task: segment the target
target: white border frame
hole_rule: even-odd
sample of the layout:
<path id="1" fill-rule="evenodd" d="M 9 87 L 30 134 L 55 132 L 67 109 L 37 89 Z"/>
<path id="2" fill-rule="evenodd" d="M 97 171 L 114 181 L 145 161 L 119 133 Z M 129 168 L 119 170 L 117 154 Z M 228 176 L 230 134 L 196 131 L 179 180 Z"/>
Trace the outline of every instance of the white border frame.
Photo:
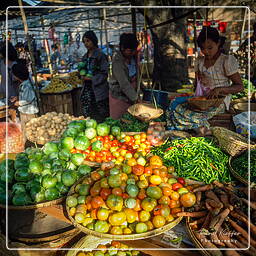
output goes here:
<path id="1" fill-rule="evenodd" d="M 165 8 L 176 9 L 185 8 L 189 9 L 202 8 L 209 9 L 214 8 L 238 9 L 236 8 L 248 9 L 248 31 L 250 31 L 250 8 L 247 6 L 87 6 L 83 5 L 81 6 L 24 6 L 21 8 L 42 8 L 55 9 L 60 8 L 73 9 L 77 8 L 86 9 L 100 9 L 109 8 L 120 9 L 122 8 L 126 9 L 131 8 L 147 8 L 145 9 L 154 8 L 158 8 L 156 9 Z M 82 249 L 74 248 L 9 248 L 8 243 L 9 238 L 8 233 L 8 199 L 6 202 L 6 248 L 11 251 L 23 250 L 26 251 L 58 251 L 56 250 L 65 251 L 82 251 Z M 144 251 L 151 250 L 176 251 L 200 251 L 204 250 L 211 251 L 217 249 L 209 248 L 175 248 L 172 247 L 168 248 L 133 248 L 129 250 L 139 250 Z M 8 48 L 8 13 L 9 9 L 14 8 L 20 8 L 20 6 L 8 6 L 6 9 L 6 62 L 7 64 Z M 248 80 L 250 83 L 250 37 L 248 43 Z M 8 89 L 7 91 L 8 83 L 8 69 L 6 64 L 6 105 L 8 105 Z M 248 231 L 249 237 L 248 242 L 249 244 L 247 248 L 239 249 L 242 251 L 250 249 L 250 225 L 248 225 Z M 250 152 L 249 150 L 248 159 L 248 171 L 249 175 L 248 181 L 250 185 Z M 6 162 L 6 194 L 8 194 L 8 183 L 7 179 L 8 173 L 8 166 Z M 230 251 L 234 250 L 234 248 L 219 248 L 220 251 Z M 250 102 L 248 98 L 249 112 L 248 120 L 250 120 Z M 248 184 L 248 197 L 250 202 L 250 188 Z M 249 129 L 248 142 L 250 145 L 250 124 Z M 248 207 L 248 219 L 250 222 L 250 210 Z M 8 138 L 8 129 L 6 125 L 6 138 Z M 8 147 L 7 145 L 6 150 L 6 158 L 7 160 Z M 8 118 L 8 113 L 6 113 L 6 117 Z M 88 251 L 92 251 L 88 247 Z M 97 250 L 96 248 L 92 250 Z M 121 250 L 120 248 L 116 250 Z M 249 93 L 250 95 L 250 88 Z"/>

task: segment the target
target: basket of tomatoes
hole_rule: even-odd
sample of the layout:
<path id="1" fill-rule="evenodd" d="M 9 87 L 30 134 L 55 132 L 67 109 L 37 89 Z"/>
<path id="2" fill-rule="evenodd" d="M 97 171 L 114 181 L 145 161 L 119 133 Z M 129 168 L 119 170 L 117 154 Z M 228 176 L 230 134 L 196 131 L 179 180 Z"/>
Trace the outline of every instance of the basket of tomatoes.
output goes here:
<path id="1" fill-rule="evenodd" d="M 74 184 L 68 194 L 66 201 L 66 209 L 69 217 L 73 224 L 82 231 L 88 234 L 98 237 L 116 240 L 129 240 L 146 238 L 158 235 L 176 226 L 181 220 L 183 216 L 179 216 L 184 207 L 189 207 L 193 206 L 196 200 L 195 195 L 190 191 L 190 187 L 186 186 L 184 178 L 179 178 L 179 182 L 175 179 L 171 173 L 173 169 L 169 169 L 163 165 L 161 158 L 157 156 L 151 156 L 147 161 L 144 166 L 138 164 L 131 166 L 126 164 L 116 165 L 112 168 L 103 170 L 99 169 L 93 172 L 81 182 Z"/>

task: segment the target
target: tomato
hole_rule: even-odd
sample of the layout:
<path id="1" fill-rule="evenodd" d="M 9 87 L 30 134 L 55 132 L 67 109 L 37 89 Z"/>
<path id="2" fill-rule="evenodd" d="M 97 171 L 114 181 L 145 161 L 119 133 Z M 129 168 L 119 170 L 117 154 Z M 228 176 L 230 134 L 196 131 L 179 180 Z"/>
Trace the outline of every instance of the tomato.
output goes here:
<path id="1" fill-rule="evenodd" d="M 154 228 L 154 227 L 151 221 L 146 221 L 145 224 L 147 225 L 148 231 L 155 229 Z"/>
<path id="2" fill-rule="evenodd" d="M 170 196 L 173 192 L 171 188 L 167 186 L 166 186 L 162 188 L 163 195 L 168 196 Z"/>
<path id="3" fill-rule="evenodd" d="M 107 178 L 102 178 L 100 181 L 100 186 L 103 188 L 109 188 L 109 187 L 108 183 Z"/>
<path id="4" fill-rule="evenodd" d="M 188 193 L 181 195 L 180 200 L 180 201 L 182 205 L 182 206 L 187 207 L 192 207 L 196 202 L 196 197 L 194 193 L 188 192 Z"/>
<path id="5" fill-rule="evenodd" d="M 178 203 L 176 202 L 180 202 L 172 199 L 171 198 L 169 205 L 170 208 L 173 208 L 178 207 Z"/>
<path id="6" fill-rule="evenodd" d="M 136 206 L 134 208 L 135 211 L 140 211 L 141 209 L 141 201 L 138 199 L 136 199 Z"/>
<path id="7" fill-rule="evenodd" d="M 172 183 L 172 189 L 175 191 L 179 190 L 178 189 L 183 187 L 182 184 L 178 183 L 174 183 L 173 185 Z"/>
<path id="8" fill-rule="evenodd" d="M 158 185 L 161 183 L 162 183 L 162 178 L 160 176 L 156 175 L 153 175 L 149 177 L 149 180 L 151 184 Z"/>
<path id="9" fill-rule="evenodd" d="M 91 178 L 95 181 L 100 179 L 101 177 L 101 176 L 97 171 L 93 171 L 91 174 Z"/>
<path id="10" fill-rule="evenodd" d="M 140 223 L 137 223 L 135 229 L 136 233 L 142 233 L 147 232 L 148 229 L 146 224 L 142 222 L 138 222 Z"/>
<path id="11" fill-rule="evenodd" d="M 128 235 L 132 233 L 131 229 L 127 228 L 124 228 L 123 230 L 123 234 L 126 235 Z"/>
<path id="12" fill-rule="evenodd" d="M 99 195 L 99 194 L 101 190 L 100 183 L 95 183 L 91 189 L 90 188 L 90 193 L 92 196 L 96 196 Z"/>
<path id="13" fill-rule="evenodd" d="M 105 205 L 105 203 L 103 199 L 101 198 L 103 197 L 97 196 L 95 197 L 93 197 L 91 203 L 92 207 L 94 208 L 98 208 L 104 205 Z"/>
<path id="14" fill-rule="evenodd" d="M 76 207 L 77 203 L 78 205 L 77 198 L 73 196 L 68 196 L 66 200 L 66 203 L 68 207 Z"/>
<path id="15" fill-rule="evenodd" d="M 155 215 L 159 215 L 162 213 L 160 211 L 162 207 L 162 205 L 157 205 L 153 210 L 153 214 Z"/>
<path id="16" fill-rule="evenodd" d="M 150 165 L 162 166 L 163 165 L 162 160 L 159 156 L 154 155 L 154 157 L 153 155 L 150 159 Z"/>
<path id="17" fill-rule="evenodd" d="M 163 196 L 158 200 L 159 204 L 165 205 L 169 205 L 171 199 L 167 196 L 163 195 L 165 196 Z"/>
<path id="18" fill-rule="evenodd" d="M 138 212 L 134 211 L 136 210 L 126 208 L 125 210 L 124 208 L 125 215 L 126 213 L 126 218 L 128 223 L 133 223 L 138 220 Z"/>
<path id="19" fill-rule="evenodd" d="M 146 191 L 146 193 L 150 198 L 159 199 L 162 197 L 162 190 L 158 187 L 148 187 Z"/>
<path id="20" fill-rule="evenodd" d="M 168 184 L 172 184 L 170 185 L 177 183 L 177 179 L 173 178 L 169 178 L 168 180 Z"/>
<path id="21" fill-rule="evenodd" d="M 179 200 L 180 194 L 177 192 L 174 191 L 172 192 L 170 198 L 171 196 L 171 199 L 176 201 Z"/>
<path id="22" fill-rule="evenodd" d="M 76 213 L 74 217 L 75 221 L 78 223 L 83 223 L 85 219 L 85 218 L 84 214 L 80 213 Z"/>
<path id="23" fill-rule="evenodd" d="M 146 191 L 143 187 L 142 190 L 141 188 L 137 196 L 140 200 L 144 200 L 142 199 L 146 198 L 147 194 L 146 196 Z"/>
<path id="24" fill-rule="evenodd" d="M 180 177 L 177 179 L 178 183 L 179 183 L 183 185 L 185 185 L 185 179 L 181 177 Z"/>
<path id="25" fill-rule="evenodd" d="M 132 198 L 127 198 L 125 201 L 125 206 L 128 208 L 133 209 L 136 205 L 137 201 L 136 203 L 136 199 Z"/>
<path id="26" fill-rule="evenodd" d="M 100 220 L 107 220 L 109 216 L 109 210 L 104 208 L 100 208 L 97 212 L 97 218 Z"/>
<path id="27" fill-rule="evenodd" d="M 171 211 L 169 207 L 167 205 L 163 205 L 163 206 L 160 211 L 161 216 L 165 217 L 165 218 L 169 216 L 170 215 L 170 211 Z"/>
<path id="28" fill-rule="evenodd" d="M 152 222 L 155 228 L 159 228 L 165 225 L 165 221 L 166 222 L 164 217 L 160 215 L 156 215 L 158 216 L 154 216 Z"/>
<path id="29" fill-rule="evenodd" d="M 104 199 L 102 200 L 107 200 L 107 198 L 112 192 L 113 191 L 109 188 L 102 188 L 100 192 L 100 196 Z"/>
<path id="30" fill-rule="evenodd" d="M 120 188 L 113 188 L 112 190 L 112 194 L 122 196 L 123 190 Z"/>
<path id="31" fill-rule="evenodd" d="M 109 230 L 110 226 L 107 221 L 103 221 L 100 220 L 96 221 L 96 222 L 94 226 L 94 230 L 97 232 L 103 233 L 107 233 Z"/>
<path id="32" fill-rule="evenodd" d="M 155 199 L 149 198 L 145 198 L 141 203 L 141 208 L 142 206 L 143 210 L 150 212 L 152 211 L 157 204 L 157 201 Z"/>
<path id="33" fill-rule="evenodd" d="M 148 176 L 152 175 L 153 171 L 151 166 L 146 166 L 144 170 L 144 174 Z"/>
<path id="34" fill-rule="evenodd" d="M 110 224 L 114 226 L 117 225 L 122 225 L 126 220 L 126 214 L 123 212 L 116 212 L 118 213 L 114 213 L 109 216 L 109 220 L 108 218 Z"/>
<path id="35" fill-rule="evenodd" d="M 108 207 L 112 210 L 121 211 L 121 210 L 123 206 L 123 198 L 120 196 L 114 195 L 110 194 L 112 195 L 109 195 L 106 202 Z"/>
<path id="36" fill-rule="evenodd" d="M 109 186 L 113 188 L 118 187 L 120 187 L 122 181 L 121 180 L 120 174 L 116 174 L 118 175 L 112 175 L 108 176 L 108 182 Z"/>
<path id="37" fill-rule="evenodd" d="M 121 173 L 120 176 L 121 181 L 124 182 L 122 181 L 127 181 L 128 179 L 128 175 L 125 173 Z"/>
<path id="38" fill-rule="evenodd" d="M 110 234 L 117 235 L 122 235 L 123 233 L 123 231 L 121 227 L 119 226 L 113 226 L 110 231 Z"/>
<path id="39" fill-rule="evenodd" d="M 134 174 L 139 176 L 143 174 L 144 172 L 144 166 L 140 165 L 141 164 L 137 164 L 132 167 L 132 171 Z"/>
<path id="40" fill-rule="evenodd" d="M 139 212 L 139 221 L 144 222 L 149 221 L 151 216 L 149 212 L 144 210 L 143 210 Z"/>
<path id="41" fill-rule="evenodd" d="M 139 188 L 135 185 L 134 184 L 130 184 L 126 186 L 126 191 L 131 197 L 135 197 L 137 196 L 139 192 Z"/>
<path id="42" fill-rule="evenodd" d="M 178 193 L 181 195 L 188 193 L 188 190 L 185 188 L 183 187 L 178 189 Z"/>
<path id="43" fill-rule="evenodd" d="M 129 160 L 128 158 L 127 164 L 130 166 L 134 166 L 138 163 L 137 162 L 135 158 L 130 158 Z"/>
<path id="44" fill-rule="evenodd" d="M 81 213 L 86 214 L 87 210 L 87 206 L 85 204 L 81 204 L 77 206 L 76 209 L 76 213 Z"/>

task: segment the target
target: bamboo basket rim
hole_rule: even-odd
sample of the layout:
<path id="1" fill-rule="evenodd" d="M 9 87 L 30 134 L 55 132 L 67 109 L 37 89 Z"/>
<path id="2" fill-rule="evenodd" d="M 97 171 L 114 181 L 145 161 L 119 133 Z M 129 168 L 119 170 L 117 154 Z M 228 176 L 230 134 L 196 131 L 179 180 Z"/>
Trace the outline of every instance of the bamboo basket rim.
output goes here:
<path id="1" fill-rule="evenodd" d="M 65 200 L 66 196 L 61 196 L 63 197 L 54 200 L 50 200 L 46 201 L 31 205 L 20 206 L 8 205 L 8 210 L 27 210 L 40 208 L 47 207 L 59 204 L 63 202 Z M 4 204 L 0 204 L 0 208 L 6 209 L 6 205 Z"/>
<path id="2" fill-rule="evenodd" d="M 208 110 L 209 108 L 214 107 L 218 107 L 224 101 L 225 97 L 224 96 L 220 96 L 222 97 L 217 98 L 201 100 L 199 101 L 194 98 L 196 97 L 193 97 L 188 99 L 188 103 L 190 107 L 191 108 L 196 110 L 194 111 L 201 111 L 203 112 Z M 201 97 L 197 97 L 195 98 L 199 98 Z"/>
<path id="3" fill-rule="evenodd" d="M 201 252 L 200 253 L 204 256 L 211 256 L 211 254 L 207 252 L 207 251 L 203 246 L 199 240 L 198 240 L 194 234 L 194 233 L 189 224 L 190 218 L 191 217 L 186 217 L 186 228 L 188 232 L 188 234 L 195 246 L 200 249 L 204 249 L 199 251 Z"/>
<path id="4" fill-rule="evenodd" d="M 159 235 L 166 231 L 167 231 L 178 225 L 183 218 L 184 217 L 179 217 L 175 219 L 175 220 L 160 228 L 146 232 L 141 234 L 121 235 L 115 235 L 102 233 L 98 232 L 88 229 L 82 225 L 77 223 L 74 218 L 70 216 L 68 208 L 70 208 L 65 204 L 65 210 L 67 213 L 69 218 L 73 225 L 79 229 L 83 232 L 90 235 L 96 236 L 96 237 L 122 241 L 125 240 L 134 240 L 143 239 Z M 75 194 L 75 187 L 83 180 L 81 180 L 72 185 L 67 195 L 67 197 L 72 195 Z"/>
<path id="5" fill-rule="evenodd" d="M 84 160 L 83 163 L 85 165 L 87 165 L 91 167 L 100 167 L 102 163 L 95 162 L 91 161 Z"/>
<path id="6" fill-rule="evenodd" d="M 45 95 L 61 95 L 71 93 L 73 91 L 73 87 L 72 89 L 66 90 L 62 92 L 58 92 L 52 93 L 53 92 L 47 93 L 46 93 L 42 91 L 40 91 L 40 94 Z"/>
<path id="7" fill-rule="evenodd" d="M 234 168 L 232 166 L 232 161 L 242 154 L 243 153 L 247 151 L 248 150 L 245 150 L 241 152 L 242 153 L 236 156 L 230 156 L 229 159 L 228 164 L 231 174 L 237 179 L 244 184 L 247 185 L 249 184 L 248 180 L 244 179 L 240 174 L 236 172 Z"/>

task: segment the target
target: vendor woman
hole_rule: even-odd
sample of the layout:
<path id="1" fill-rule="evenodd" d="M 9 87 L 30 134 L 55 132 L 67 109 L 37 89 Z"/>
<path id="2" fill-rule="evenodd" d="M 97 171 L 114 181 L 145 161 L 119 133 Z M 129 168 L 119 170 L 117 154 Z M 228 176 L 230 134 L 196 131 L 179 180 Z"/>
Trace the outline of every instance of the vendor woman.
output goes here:
<path id="1" fill-rule="evenodd" d="M 231 95 L 239 92 L 243 90 L 243 84 L 240 76 L 238 72 L 239 66 L 237 61 L 234 56 L 221 53 L 220 44 L 220 37 L 218 32 L 215 28 L 209 27 L 204 27 L 200 33 L 197 42 L 203 55 L 197 58 L 195 65 L 196 81 L 197 86 L 196 91 L 196 96 L 206 96 L 209 98 L 213 98 L 221 96 L 225 96 L 224 103 L 217 107 L 213 107 L 205 112 L 197 112 L 189 109 L 187 102 L 177 105 L 172 112 L 167 112 L 167 121 L 168 129 L 173 130 L 195 130 L 201 137 L 210 133 L 209 129 L 210 125 L 207 120 L 211 119 L 212 117 L 225 111 L 225 107 L 228 111 L 230 105 Z"/>
<path id="2" fill-rule="evenodd" d="M 83 56 L 83 62 L 85 62 L 85 67 L 86 73 L 83 77 L 84 83 L 83 88 L 81 94 L 81 98 L 82 112 L 84 116 L 89 117 L 95 119 L 99 122 L 104 122 L 105 118 L 109 116 L 109 101 L 108 96 L 109 92 L 107 79 L 108 77 L 108 66 L 109 68 L 107 57 L 98 47 L 98 39 L 93 31 L 87 31 L 83 36 L 82 40 L 84 44 L 87 49 L 87 53 Z"/>

